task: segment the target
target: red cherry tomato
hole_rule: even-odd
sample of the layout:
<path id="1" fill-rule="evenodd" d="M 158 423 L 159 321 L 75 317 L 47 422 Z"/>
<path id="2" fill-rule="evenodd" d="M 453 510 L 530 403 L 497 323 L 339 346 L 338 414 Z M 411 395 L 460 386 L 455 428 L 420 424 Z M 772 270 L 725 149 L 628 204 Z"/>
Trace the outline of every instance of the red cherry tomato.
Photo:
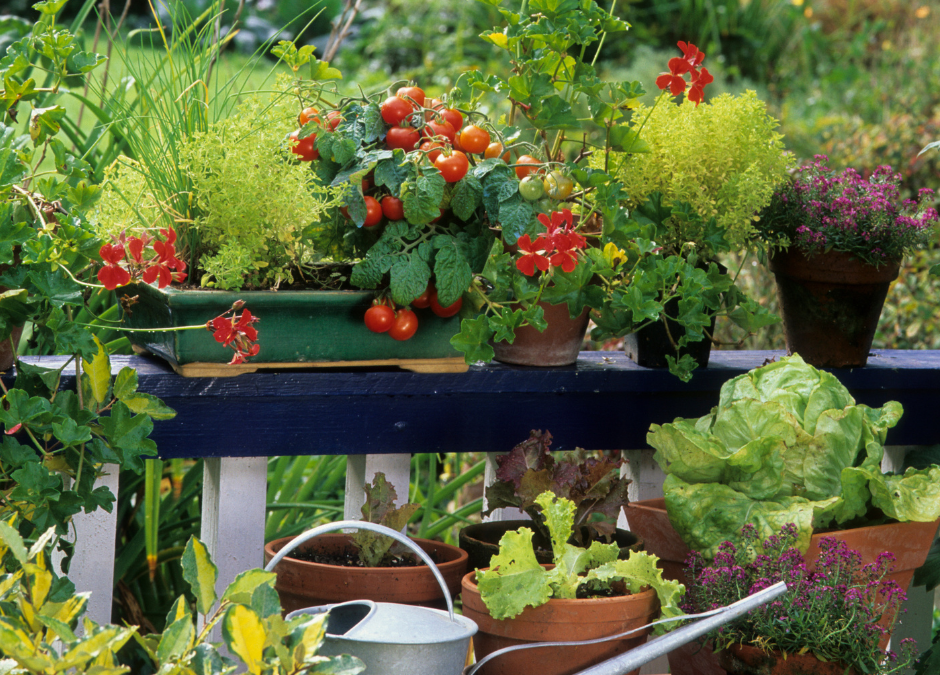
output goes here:
<path id="1" fill-rule="evenodd" d="M 433 285 L 429 284 L 423 293 L 413 300 L 410 304 L 414 307 L 423 309 L 429 307 L 431 300 L 430 300 L 432 293 L 436 295 L 436 292 Z"/>
<path id="2" fill-rule="evenodd" d="M 386 138 L 386 144 L 389 149 L 402 149 L 408 152 L 414 150 L 417 146 L 420 139 L 419 132 L 411 127 L 404 127 L 394 126 L 389 129 Z"/>
<path id="3" fill-rule="evenodd" d="M 446 138 L 451 145 L 454 141 L 456 133 L 453 126 L 449 122 L 432 120 L 426 124 L 422 131 L 422 135 L 431 138 L 437 138 L 442 137 Z"/>
<path id="4" fill-rule="evenodd" d="M 301 127 L 305 125 L 310 121 L 314 121 L 319 124 L 323 124 L 322 123 L 318 115 L 319 111 L 316 108 L 308 107 L 301 112 L 298 117 L 298 122 Z"/>
<path id="5" fill-rule="evenodd" d="M 395 96 L 387 98 L 381 105 L 380 109 L 383 120 L 390 126 L 398 126 L 409 115 L 415 111 L 411 103 L 399 97 Z"/>
<path id="6" fill-rule="evenodd" d="M 381 304 L 377 304 L 368 309 L 365 313 L 364 321 L 367 328 L 376 333 L 388 332 L 393 325 L 395 320 L 395 313 L 393 309 L 387 305 Z"/>
<path id="7" fill-rule="evenodd" d="M 485 130 L 474 125 L 469 125 L 461 131 L 459 136 L 460 142 L 465 152 L 476 154 L 484 154 L 490 145 L 490 134 Z"/>
<path id="8" fill-rule="evenodd" d="M 515 168 L 516 175 L 520 180 L 528 175 L 537 171 L 541 164 L 538 160 L 528 155 L 521 155 L 517 161 L 517 165 Z"/>
<path id="9" fill-rule="evenodd" d="M 452 125 L 455 131 L 459 131 L 463 125 L 463 115 L 457 110 L 448 108 L 443 110 L 441 114 L 444 119 Z"/>
<path id="10" fill-rule="evenodd" d="M 444 214 L 444 210 L 443 209 L 439 209 L 439 215 L 430 221 L 431 224 L 436 223 L 441 220 Z"/>
<path id="11" fill-rule="evenodd" d="M 400 309 L 397 313 L 393 324 L 387 333 L 394 339 L 401 341 L 410 339 L 415 333 L 418 327 L 418 319 L 416 315 L 413 311 L 406 309 Z"/>
<path id="12" fill-rule="evenodd" d="M 461 309 L 462 303 L 462 298 L 458 298 L 456 302 L 449 306 L 445 307 L 438 302 L 438 296 L 436 290 L 430 295 L 430 306 L 432 310 L 437 316 L 446 318 L 455 315 Z"/>
<path id="13" fill-rule="evenodd" d="M 403 204 L 402 200 L 391 195 L 387 195 L 381 199 L 381 208 L 384 215 L 389 221 L 398 221 L 404 219 Z"/>
<path id="14" fill-rule="evenodd" d="M 318 159 L 319 153 L 315 146 L 316 138 L 316 134 L 312 134 L 302 139 L 298 138 L 299 134 L 299 130 L 293 132 L 289 135 L 291 147 L 291 152 L 298 156 L 301 161 L 309 162 Z"/>
<path id="15" fill-rule="evenodd" d="M 366 208 L 366 217 L 364 223 L 364 227 L 372 227 L 381 222 L 383 214 L 383 210 L 378 201 L 369 195 L 364 197 Z"/>
<path id="16" fill-rule="evenodd" d="M 416 86 L 412 86 L 408 87 L 401 87 L 396 92 L 396 96 L 400 97 L 404 99 L 407 96 L 414 100 L 417 105 L 424 107 L 426 98 L 425 93 L 422 89 Z"/>
<path id="17" fill-rule="evenodd" d="M 504 147 L 502 143 L 494 142 L 487 147 L 484 153 L 484 158 L 488 159 L 500 157 L 503 152 Z M 510 155 L 507 151 L 501 157 L 504 162 L 509 163 L 510 159 Z"/>
<path id="18" fill-rule="evenodd" d="M 334 131 L 337 127 L 344 119 L 341 112 L 337 110 L 333 110 L 327 114 L 327 124 L 330 130 Z"/>
<path id="19" fill-rule="evenodd" d="M 421 144 L 419 149 L 427 154 L 428 158 L 433 164 L 441 154 L 442 149 L 446 146 L 436 141 L 426 141 Z"/>
<path id="20" fill-rule="evenodd" d="M 451 183 L 455 183 L 461 180 L 466 174 L 469 168 L 469 161 L 467 157 L 463 152 L 457 151 L 452 151 L 449 156 L 442 154 L 435 162 L 435 167 L 440 171 L 446 182 Z"/>

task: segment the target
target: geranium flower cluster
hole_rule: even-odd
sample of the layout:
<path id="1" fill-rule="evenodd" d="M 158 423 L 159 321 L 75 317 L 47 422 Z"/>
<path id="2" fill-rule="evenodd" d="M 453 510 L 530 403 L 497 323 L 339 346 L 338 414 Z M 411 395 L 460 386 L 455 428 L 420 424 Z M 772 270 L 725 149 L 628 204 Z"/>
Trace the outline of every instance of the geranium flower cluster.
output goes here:
<path id="1" fill-rule="evenodd" d="M 230 347 L 236 352 L 228 365 L 235 365 L 243 363 L 249 358 L 259 354 L 260 347 L 256 342 L 258 338 L 258 330 L 252 325 L 259 321 L 258 317 L 251 314 L 249 310 L 244 308 L 244 301 L 239 300 L 234 303 L 231 309 L 206 323 L 206 327 L 223 347 Z M 239 317 L 238 310 L 242 310 Z"/>
<path id="2" fill-rule="evenodd" d="M 747 525 L 742 531 L 747 547 L 740 551 L 730 542 L 723 542 L 713 561 L 707 562 L 694 551 L 685 562 L 688 580 L 685 612 L 700 612 L 725 606 L 781 581 L 787 582 L 788 589 L 785 594 L 721 629 L 711 637 L 719 649 L 734 644 L 758 646 L 768 651 L 783 651 L 789 654 L 811 652 L 823 660 L 839 662 L 864 673 L 889 673 L 901 670 L 915 659 L 916 645 L 909 639 L 902 642 L 900 655 L 882 651 L 878 644 L 894 624 L 906 595 L 896 582 L 886 577 L 893 569 L 894 555 L 885 551 L 872 563 L 862 566 L 860 553 L 849 549 L 845 542 L 831 537 L 821 538 L 819 556 L 812 570 L 794 545 L 797 539 L 797 526 L 789 524 L 759 545 L 754 525 Z"/>
<path id="3" fill-rule="evenodd" d="M 813 163 L 800 168 L 793 182 L 775 194 L 757 227 L 772 241 L 776 238 L 797 246 L 806 254 L 811 255 L 827 250 L 846 252 L 875 265 L 900 259 L 905 254 L 926 244 L 930 237 L 931 230 L 938 220 L 937 210 L 930 204 L 935 191 L 925 188 L 920 190 L 916 200 L 900 198 L 901 177 L 888 166 L 879 166 L 867 180 L 851 167 L 838 174 L 826 165 L 828 157 L 818 154 Z"/>
<path id="4" fill-rule="evenodd" d="M 693 44 L 679 41 L 678 46 L 683 53 L 683 57 L 674 57 L 668 61 L 669 72 L 661 73 L 656 82 L 657 87 L 663 90 L 669 89 L 672 96 L 677 96 L 685 92 L 688 86 L 687 100 L 694 102 L 696 106 L 704 100 L 704 87 L 715 80 L 706 68 L 700 66 L 706 55 Z M 686 82 L 685 75 L 690 74 L 690 80 Z"/>
<path id="5" fill-rule="evenodd" d="M 578 252 L 586 247 L 586 240 L 574 229 L 572 212 L 568 209 L 552 212 L 550 217 L 545 214 L 538 214 L 538 221 L 546 227 L 546 232 L 538 235 L 533 243 L 528 233 L 518 239 L 518 248 L 523 254 L 516 262 L 516 268 L 526 276 L 533 276 L 536 270 L 547 272 L 553 267 L 561 268 L 565 272 L 572 272 L 578 264 Z"/>
<path id="6" fill-rule="evenodd" d="M 145 231 L 140 237 L 123 234 L 115 238 L 114 243 L 106 243 L 99 249 L 99 254 L 105 265 L 98 271 L 98 279 L 108 291 L 141 279 L 148 284 L 157 281 L 159 288 L 164 288 L 172 282 L 181 282 L 186 279 L 185 264 L 177 258 L 175 249 L 176 233 L 172 228 L 159 230 L 163 240 L 152 237 Z M 145 257 L 144 252 L 147 246 L 152 246 L 153 255 Z"/>

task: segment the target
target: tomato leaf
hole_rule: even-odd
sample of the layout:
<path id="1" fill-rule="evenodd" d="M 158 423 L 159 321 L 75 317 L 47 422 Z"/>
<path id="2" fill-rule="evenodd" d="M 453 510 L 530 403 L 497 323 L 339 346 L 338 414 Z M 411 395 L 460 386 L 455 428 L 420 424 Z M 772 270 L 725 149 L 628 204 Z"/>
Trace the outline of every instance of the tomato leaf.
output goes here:
<path id="1" fill-rule="evenodd" d="M 424 291 L 427 286 L 431 276 L 431 270 L 427 263 L 418 255 L 402 256 L 392 265 L 390 277 L 390 287 L 393 300 L 398 304 L 407 305 Z"/>
<path id="2" fill-rule="evenodd" d="M 409 223 L 420 225 L 426 224 L 440 215 L 440 204 L 443 198 L 446 182 L 437 169 L 420 174 L 414 182 L 409 181 L 402 186 L 402 198 L 405 217 Z"/>
<path id="3" fill-rule="evenodd" d="M 531 205 L 518 194 L 500 204 L 498 211 L 499 215 L 498 220 L 502 229 L 504 241 L 510 245 L 515 243 L 525 232 L 526 227 L 532 219 L 533 213 Z"/>
<path id="4" fill-rule="evenodd" d="M 482 200 L 483 188 L 479 179 L 470 172 L 454 186 L 450 201 L 450 207 L 454 213 L 465 222 L 471 218 Z"/>
<path id="5" fill-rule="evenodd" d="M 394 151 L 394 158 L 380 161 L 376 163 L 374 175 L 375 185 L 388 187 L 393 196 L 399 194 L 402 184 L 410 175 L 409 167 L 414 165 L 408 164 L 403 166 L 404 154 L 402 150 L 398 149 Z"/>
<path id="6" fill-rule="evenodd" d="M 436 254 L 434 269 L 439 303 L 446 308 L 456 302 L 469 287 L 472 281 L 472 270 L 463 253 L 455 240 L 450 239 L 448 243 L 441 247 Z"/>

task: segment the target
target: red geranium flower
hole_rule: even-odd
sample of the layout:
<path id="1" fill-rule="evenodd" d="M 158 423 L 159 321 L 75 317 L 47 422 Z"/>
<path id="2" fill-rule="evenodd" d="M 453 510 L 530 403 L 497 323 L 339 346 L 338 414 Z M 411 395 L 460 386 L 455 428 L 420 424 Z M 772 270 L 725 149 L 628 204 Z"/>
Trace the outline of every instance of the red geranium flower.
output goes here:
<path id="1" fill-rule="evenodd" d="M 237 301 L 233 306 L 231 310 L 207 322 L 206 327 L 212 333 L 216 341 L 224 346 L 231 346 L 235 353 L 230 364 L 237 364 L 244 363 L 247 358 L 257 355 L 261 347 L 255 343 L 258 337 L 257 329 L 252 325 L 259 320 L 257 316 L 253 316 L 248 309 L 243 309 L 240 317 L 236 319 L 234 313 L 245 304 L 241 301 Z M 229 316 L 230 311 L 234 316 Z"/>
<path id="2" fill-rule="evenodd" d="M 526 234 L 518 239 L 518 248 L 526 253 L 515 263 L 520 272 L 528 276 L 534 276 L 536 267 L 543 272 L 548 271 L 550 264 L 549 259 L 544 255 L 551 242 L 545 235 L 539 235 L 534 243 L 530 240 L 530 235 Z"/>
<path id="3" fill-rule="evenodd" d="M 707 68 L 702 68 L 700 72 L 693 72 L 692 77 L 692 83 L 689 91 L 687 95 L 688 100 L 695 102 L 696 106 L 704 100 L 704 87 L 714 81 L 713 76 L 708 72 Z"/>
<path id="4" fill-rule="evenodd" d="M 694 72 L 701 63 L 705 57 L 705 54 L 699 50 L 694 44 L 679 41 L 677 45 L 683 53 L 683 60 L 689 65 L 689 71 Z"/>
<path id="5" fill-rule="evenodd" d="M 107 290 L 113 290 L 120 286 L 130 283 L 130 274 L 119 264 L 124 261 L 125 253 L 124 246 L 119 243 L 114 244 L 106 243 L 99 250 L 99 255 L 106 264 L 98 273 L 98 280 L 104 285 Z"/>

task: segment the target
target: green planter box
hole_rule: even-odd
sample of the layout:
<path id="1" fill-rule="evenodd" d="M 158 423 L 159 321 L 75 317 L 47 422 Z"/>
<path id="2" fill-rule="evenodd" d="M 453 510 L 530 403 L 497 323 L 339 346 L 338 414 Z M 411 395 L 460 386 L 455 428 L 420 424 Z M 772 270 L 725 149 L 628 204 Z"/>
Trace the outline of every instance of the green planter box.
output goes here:
<path id="1" fill-rule="evenodd" d="M 128 332 L 130 339 L 136 346 L 164 358 L 182 375 L 234 375 L 264 367 L 306 367 L 340 365 L 398 365 L 418 371 L 449 372 L 467 370 L 462 357 L 448 342 L 459 330 L 459 317 L 440 318 L 429 310 L 417 310 L 419 329 L 412 339 L 399 342 L 384 334 L 371 333 L 364 325 L 364 313 L 372 305 L 373 293 L 365 291 L 254 291 L 238 292 L 166 289 L 161 290 L 146 284 L 132 284 L 115 290 L 122 303 L 124 326 L 136 329 L 177 327 L 203 324 L 228 310 L 236 300 L 244 300 L 246 308 L 259 318 L 258 324 L 260 352 L 245 365 L 227 366 L 233 355 L 232 349 L 221 347 L 208 330 L 153 332 Z"/>

